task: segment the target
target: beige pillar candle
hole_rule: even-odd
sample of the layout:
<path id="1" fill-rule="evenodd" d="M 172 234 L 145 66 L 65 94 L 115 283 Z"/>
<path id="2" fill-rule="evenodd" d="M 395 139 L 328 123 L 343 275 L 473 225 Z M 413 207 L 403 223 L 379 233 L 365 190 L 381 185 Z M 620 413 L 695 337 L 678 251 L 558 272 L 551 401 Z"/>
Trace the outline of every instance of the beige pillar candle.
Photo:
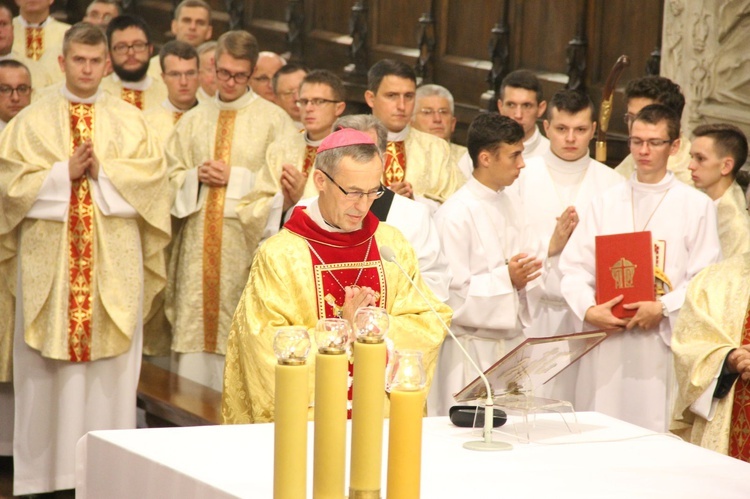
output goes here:
<path id="1" fill-rule="evenodd" d="M 384 310 L 376 307 L 366 307 L 358 310 L 355 316 L 354 326 L 358 337 L 353 349 L 354 363 L 352 414 L 351 470 L 350 479 L 349 499 L 379 499 L 381 486 L 383 419 L 385 388 L 386 349 L 384 338 L 388 325 L 388 316 Z"/>
<path id="2" fill-rule="evenodd" d="M 306 495 L 307 434 L 308 398 L 308 367 L 305 363 L 310 344 L 308 333 L 304 328 L 280 328 L 275 337 L 274 346 L 278 361 L 275 371 L 274 486 L 274 499 L 305 499 Z"/>
<path id="3" fill-rule="evenodd" d="M 350 330 L 348 322 L 342 319 L 329 318 L 320 320 L 316 327 L 316 341 L 319 350 L 316 357 L 314 429 L 313 494 L 313 499 L 343 499 L 345 494 L 346 423 L 347 419 L 348 359 L 346 352 Z"/>
<path id="4" fill-rule="evenodd" d="M 422 353 L 415 350 L 396 351 L 392 372 L 389 378 L 390 400 L 388 458 L 387 481 L 387 499 L 411 499 L 420 497 L 422 432 L 422 424 L 426 395 L 424 389 L 426 382 L 426 375 L 422 362 Z"/>

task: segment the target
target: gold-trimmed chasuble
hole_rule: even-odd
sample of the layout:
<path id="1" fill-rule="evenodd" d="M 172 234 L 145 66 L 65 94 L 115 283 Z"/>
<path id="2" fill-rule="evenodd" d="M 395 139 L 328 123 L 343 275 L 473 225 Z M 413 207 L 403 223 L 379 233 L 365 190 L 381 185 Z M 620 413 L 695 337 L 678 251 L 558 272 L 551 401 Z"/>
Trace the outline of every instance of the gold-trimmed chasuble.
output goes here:
<path id="1" fill-rule="evenodd" d="M 743 380 L 740 376 L 735 384 L 729 436 L 728 455 L 746 462 L 750 462 L 750 382 Z M 750 344 L 750 302 L 745 313 L 744 329 L 741 344 L 744 346 Z"/>
<path id="2" fill-rule="evenodd" d="M 405 178 L 406 162 L 405 145 L 404 141 L 388 141 L 385 155 L 384 178 L 384 184 L 386 187 L 399 182 L 403 182 Z"/>
<path id="3" fill-rule="evenodd" d="M 44 53 L 44 27 L 25 27 L 26 57 L 35 61 L 38 61 Z"/>
<path id="4" fill-rule="evenodd" d="M 93 221 L 93 206 L 89 181 L 86 174 L 72 182 L 70 204 L 68 216 L 69 262 L 69 312 L 68 343 L 70 360 L 76 362 L 91 361 L 92 291 L 94 230 Z M 69 107 L 71 134 L 70 150 L 72 154 L 84 141 L 93 139 L 94 121 L 95 114 L 93 104 L 74 103 L 70 102 Z"/>
<path id="5" fill-rule="evenodd" d="M 302 170 L 302 173 L 307 177 L 314 165 L 315 160 L 317 155 L 317 147 L 306 144 L 305 148 L 305 152 Z"/>
<path id="6" fill-rule="evenodd" d="M 216 353 L 219 321 L 221 274 L 221 259 L 224 207 L 226 187 L 209 187 L 205 207 L 202 274 L 204 337 L 204 351 Z M 219 115 L 215 139 L 214 159 L 222 161 L 227 165 L 231 165 L 231 152 L 234 127 L 237 112 L 233 110 L 222 110 Z"/>
<path id="7" fill-rule="evenodd" d="M 144 92 L 140 90 L 128 89 L 123 87 L 121 93 L 121 97 L 124 101 L 129 103 L 137 107 L 138 109 L 143 110 L 144 106 Z"/>

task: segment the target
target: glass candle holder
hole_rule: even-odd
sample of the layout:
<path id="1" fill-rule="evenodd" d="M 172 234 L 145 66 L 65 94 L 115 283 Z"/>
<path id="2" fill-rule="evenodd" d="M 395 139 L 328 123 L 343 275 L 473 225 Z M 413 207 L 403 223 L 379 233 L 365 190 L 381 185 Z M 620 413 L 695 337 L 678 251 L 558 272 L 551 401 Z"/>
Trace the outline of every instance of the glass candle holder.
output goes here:
<path id="1" fill-rule="evenodd" d="M 388 384 L 391 391 L 418 391 L 424 389 L 426 384 L 426 374 L 423 363 L 423 355 L 421 351 L 415 350 L 396 350 L 394 360 L 388 378 Z"/>
<path id="2" fill-rule="evenodd" d="M 315 338 L 319 353 L 326 354 L 341 354 L 345 353 L 350 341 L 351 333 L 351 327 L 347 320 L 339 318 L 325 318 L 319 320 L 316 325 L 315 332 Z"/>
<path id="3" fill-rule="evenodd" d="M 305 364 L 307 357 L 309 353 L 311 344 L 308 332 L 304 327 L 298 326 L 288 326 L 278 328 L 275 334 L 273 345 L 274 351 L 279 364 L 284 365 L 300 365 Z"/>
<path id="4" fill-rule="evenodd" d="M 358 342 L 367 343 L 381 343 L 384 339 L 387 333 L 389 325 L 389 318 L 386 310 L 379 307 L 368 306 L 357 309 L 355 313 L 353 328 Z"/>

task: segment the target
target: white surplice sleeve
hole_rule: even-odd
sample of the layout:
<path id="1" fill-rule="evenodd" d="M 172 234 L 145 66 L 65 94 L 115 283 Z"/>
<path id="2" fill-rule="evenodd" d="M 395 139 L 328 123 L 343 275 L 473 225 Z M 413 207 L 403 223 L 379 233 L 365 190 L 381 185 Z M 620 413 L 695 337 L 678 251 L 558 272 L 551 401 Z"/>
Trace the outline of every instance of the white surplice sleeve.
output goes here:
<path id="1" fill-rule="evenodd" d="M 509 330 L 517 327 L 520 302 L 510 278 L 507 263 L 488 269 L 482 257 L 477 257 L 474 250 L 482 244 L 474 229 L 468 213 L 451 210 L 451 213 L 439 213 L 435 221 L 452 274 L 448 304 L 454 309 L 453 324 L 467 327 L 497 330 Z"/>
<path id="2" fill-rule="evenodd" d="M 39 219 L 62 222 L 67 220 L 71 193 L 71 184 L 68 161 L 57 162 L 52 165 L 50 172 L 45 179 L 35 201 L 25 218 Z"/>

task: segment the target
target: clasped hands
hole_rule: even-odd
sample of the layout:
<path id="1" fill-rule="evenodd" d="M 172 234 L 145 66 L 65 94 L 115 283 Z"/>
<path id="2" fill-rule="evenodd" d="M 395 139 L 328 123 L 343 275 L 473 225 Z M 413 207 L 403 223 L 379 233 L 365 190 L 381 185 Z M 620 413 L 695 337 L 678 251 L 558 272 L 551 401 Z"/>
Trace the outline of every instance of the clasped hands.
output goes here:
<path id="1" fill-rule="evenodd" d="M 358 308 L 377 305 L 376 294 L 372 288 L 365 286 L 361 286 L 348 286 L 344 287 L 345 295 L 344 303 L 341 312 L 341 317 L 349 322 L 351 327 L 350 343 L 356 340 L 354 329 L 354 315 Z"/>
<path id="2" fill-rule="evenodd" d="M 631 319 L 622 319 L 617 317 L 612 314 L 612 308 L 623 300 L 624 295 L 619 295 L 614 298 L 606 302 L 590 307 L 586 312 L 584 320 L 596 327 L 602 329 L 623 329 L 630 330 L 636 327 L 646 330 L 656 327 L 663 317 L 662 312 L 662 304 L 658 301 L 641 301 L 622 305 L 627 310 L 636 310 L 636 314 Z"/>
<path id="3" fill-rule="evenodd" d="M 750 345 L 742 345 L 731 352 L 727 357 L 727 366 L 730 372 L 741 374 L 740 377 L 745 381 L 750 380 Z"/>
<path id="4" fill-rule="evenodd" d="M 222 187 L 227 185 L 230 178 L 231 168 L 222 161 L 220 160 L 207 160 L 198 167 L 198 178 L 201 183 L 211 187 Z"/>
<path id="5" fill-rule="evenodd" d="M 87 173 L 92 179 L 97 180 L 99 172 L 99 162 L 94 152 L 92 140 L 88 139 L 76 147 L 68 162 L 69 176 L 71 181 L 77 180 Z"/>

